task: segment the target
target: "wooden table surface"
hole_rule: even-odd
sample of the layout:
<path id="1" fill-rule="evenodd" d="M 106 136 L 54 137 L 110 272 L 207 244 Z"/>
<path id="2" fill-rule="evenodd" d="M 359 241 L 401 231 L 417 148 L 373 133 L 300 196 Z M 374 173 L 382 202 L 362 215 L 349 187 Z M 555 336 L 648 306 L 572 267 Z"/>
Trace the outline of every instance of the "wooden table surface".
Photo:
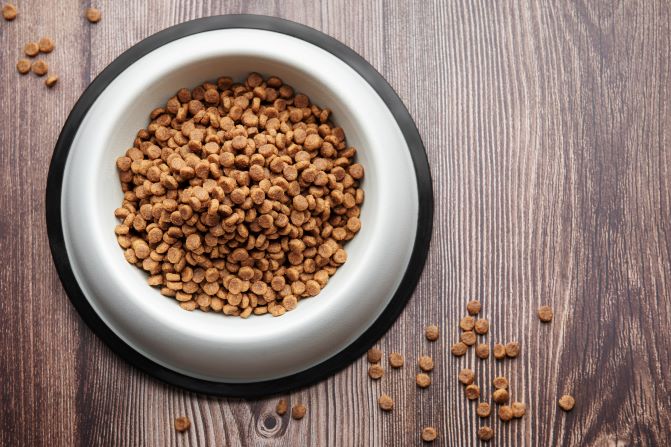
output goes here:
<path id="1" fill-rule="evenodd" d="M 394 0 L 358 1 L 93 1 L 103 12 L 102 22 L 92 26 L 81 17 L 89 1 L 16 0 L 20 16 L 13 22 L 0 21 L 0 224 L 1 406 L 0 445 L 99 446 L 133 445 L 328 446 L 418 446 L 421 427 L 431 424 L 439 430 L 437 445 L 464 446 L 477 444 L 476 431 L 485 422 L 496 429 L 492 445 L 671 446 L 671 148 L 671 8 L 666 1 L 415 1 Z M 168 386 L 133 368 L 114 354 L 88 329 L 66 298 L 50 258 L 44 218 L 46 175 L 54 144 L 71 107 L 90 81 L 121 52 L 160 29 L 194 18 L 224 13 L 254 13 L 281 16 L 322 30 L 353 48 L 381 72 L 407 105 L 425 142 L 431 164 L 436 205 L 431 251 L 420 284 L 404 313 L 379 344 L 385 353 L 395 350 L 405 354 L 406 366 L 372 382 L 363 358 L 326 381 L 286 396 L 291 403 L 305 402 L 309 414 L 300 422 L 273 414 L 277 397 L 252 401 L 207 397 Z M 512 362 L 476 361 L 472 351 L 460 360 L 449 355 L 449 346 L 458 338 L 458 323 L 468 297 L 479 297 L 492 326 L 488 342 L 520 340 L 521 356 Z M 455 378 L 460 368 L 473 366 L 488 398 L 492 378 L 503 373 L 510 378 L 513 397 L 528 404 L 526 417 L 504 425 L 494 417 L 482 423 Z M 52 35 L 57 49 L 45 58 L 61 80 L 52 91 L 33 75 L 19 76 L 14 67 L 25 42 Z M 414 384 L 418 355 L 431 354 L 436 362 L 431 388 L 420 392 Z M 534 313 L 539 305 L 552 304 L 556 317 L 550 325 L 541 325 Z M 578 404 L 570 414 L 559 410 L 556 399 L 565 392 L 575 395 Z M 171 423 L 178 415 L 188 415 L 194 423 L 189 433 L 176 434 Z M 382 414 L 375 401 L 383 391 L 395 398 L 396 410 Z M 431 344 L 422 338 L 423 327 L 430 323 L 440 324 L 440 341 Z"/>

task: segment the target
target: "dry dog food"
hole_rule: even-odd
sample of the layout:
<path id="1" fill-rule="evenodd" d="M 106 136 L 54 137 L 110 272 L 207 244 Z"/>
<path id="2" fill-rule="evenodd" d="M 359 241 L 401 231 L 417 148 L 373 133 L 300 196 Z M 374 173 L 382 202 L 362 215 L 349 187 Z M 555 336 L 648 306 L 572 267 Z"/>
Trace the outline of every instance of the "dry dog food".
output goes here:
<path id="1" fill-rule="evenodd" d="M 495 390 L 492 395 L 492 399 L 498 404 L 503 404 L 508 402 L 509 398 L 509 393 L 506 389 L 502 388 Z"/>
<path id="2" fill-rule="evenodd" d="M 518 342 L 514 341 L 515 342 L 510 342 L 505 345 L 505 352 L 507 357 L 514 358 L 518 356 L 520 351 L 520 347 Z"/>
<path id="3" fill-rule="evenodd" d="M 524 416 L 526 412 L 526 406 L 524 403 L 518 402 L 513 402 L 511 406 L 513 417 L 518 418 L 520 418 Z"/>
<path id="4" fill-rule="evenodd" d="M 459 357 L 464 355 L 467 351 L 468 347 L 466 344 L 461 341 L 452 345 L 451 349 L 451 353 L 455 356 Z"/>
<path id="5" fill-rule="evenodd" d="M 393 410 L 394 404 L 394 403 L 391 397 L 385 394 L 382 394 L 378 399 L 378 404 L 380 408 L 384 411 L 389 411 Z"/>
<path id="6" fill-rule="evenodd" d="M 474 345 L 476 342 L 476 336 L 474 332 L 470 330 L 461 333 L 460 337 L 460 341 L 465 344 L 465 345 L 470 346 Z"/>
<path id="7" fill-rule="evenodd" d="M 404 364 L 404 359 L 402 355 L 398 353 L 394 352 L 393 352 L 389 354 L 389 364 L 390 364 L 392 368 L 401 368 Z"/>
<path id="8" fill-rule="evenodd" d="M 382 357 L 382 351 L 378 348 L 370 348 L 367 352 L 367 361 L 370 363 L 379 363 Z"/>
<path id="9" fill-rule="evenodd" d="M 373 380 L 377 380 L 381 378 L 384 374 L 384 370 L 383 367 L 378 364 L 374 364 L 369 367 L 368 373 L 369 377 L 373 379 Z"/>
<path id="10" fill-rule="evenodd" d="M 43 53 L 48 53 L 52 52 L 55 46 L 54 43 L 51 38 L 47 37 L 43 37 L 39 40 L 38 45 L 39 51 Z"/>
<path id="11" fill-rule="evenodd" d="M 32 72 L 36 74 L 37 76 L 41 76 L 45 75 L 48 71 L 48 65 L 44 60 L 38 59 L 38 60 L 34 61 L 31 66 Z"/>
<path id="12" fill-rule="evenodd" d="M 18 15 L 16 7 L 12 4 L 5 4 L 2 9 L 3 18 L 8 21 L 10 21 L 14 20 L 17 16 Z"/>
<path id="13" fill-rule="evenodd" d="M 437 430 L 433 427 L 428 426 L 430 427 L 424 427 L 422 431 L 421 436 L 422 441 L 427 442 L 433 442 L 437 437 Z"/>
<path id="14" fill-rule="evenodd" d="M 296 420 L 299 420 L 303 418 L 306 414 L 306 407 L 304 404 L 300 403 L 293 406 L 291 412 L 291 417 Z"/>
<path id="15" fill-rule="evenodd" d="M 487 359 L 489 356 L 489 346 L 486 344 L 479 344 L 476 346 L 475 353 L 476 351 L 476 356 L 481 359 Z"/>
<path id="16" fill-rule="evenodd" d="M 503 405 L 501 406 L 500 406 L 498 411 L 499 419 L 504 422 L 506 422 L 510 421 L 513 417 L 513 412 L 511 407 L 507 405 Z"/>
<path id="17" fill-rule="evenodd" d="M 560 408 L 564 410 L 565 411 L 569 411 L 573 409 L 575 405 L 575 400 L 573 396 L 569 395 L 562 395 L 558 402 L 560 407 Z"/>
<path id="18" fill-rule="evenodd" d="M 489 324 L 488 320 L 484 319 L 479 319 L 475 322 L 474 327 L 474 329 L 476 333 L 480 335 L 484 335 L 488 333 L 489 328 Z"/>
<path id="19" fill-rule="evenodd" d="M 88 21 L 92 23 L 96 23 L 100 21 L 102 17 L 101 11 L 95 8 L 87 8 L 86 11 L 85 15 Z"/>
<path id="20" fill-rule="evenodd" d="M 26 74 L 30 71 L 31 67 L 31 63 L 29 60 L 25 59 L 20 59 L 17 63 L 16 67 L 18 72 L 21 74 Z"/>
<path id="21" fill-rule="evenodd" d="M 471 316 L 467 316 L 462 318 L 460 322 L 460 328 L 464 331 L 471 331 L 474 329 L 475 323 L 475 318 Z"/>
<path id="22" fill-rule="evenodd" d="M 480 396 L 480 391 L 479 386 L 474 384 L 469 384 L 465 389 L 465 395 L 467 399 L 472 400 L 478 399 Z"/>
<path id="23" fill-rule="evenodd" d="M 279 416 L 283 416 L 287 412 L 288 408 L 288 405 L 286 400 L 284 399 L 280 399 L 277 404 L 276 407 L 276 412 Z"/>
<path id="24" fill-rule="evenodd" d="M 507 378 L 506 378 L 502 376 L 497 376 L 493 381 L 493 385 L 495 389 L 507 389 L 509 385 Z"/>
<path id="25" fill-rule="evenodd" d="M 358 186 L 365 173 L 363 167 L 355 161 L 357 149 L 347 146 L 343 130 L 330 124 L 330 110 L 311 103 L 307 96 L 299 94 L 277 77 L 264 78 L 254 72 L 241 84 L 226 76 L 191 89 L 181 89 L 165 105 L 151 112 L 149 126 L 139 131 L 133 145 L 116 162 L 125 199 L 114 214 L 123 222 L 114 229 L 127 261 L 149 273 L 148 284 L 161 288 L 161 293 L 177 300 L 184 309 L 220 312 L 245 318 L 253 313 L 279 316 L 295 308 L 300 299 L 316 296 L 335 272 L 348 258 L 343 245 L 355 236 L 361 226 L 359 215 L 365 192 Z"/>
<path id="26" fill-rule="evenodd" d="M 426 339 L 430 341 L 436 341 L 439 337 L 439 330 L 438 326 L 434 325 L 430 325 L 426 327 L 425 332 Z"/>
<path id="27" fill-rule="evenodd" d="M 45 85 L 49 88 L 52 88 L 56 84 L 58 80 L 58 76 L 54 75 L 49 75 L 45 81 Z"/>
<path id="28" fill-rule="evenodd" d="M 420 356 L 418 363 L 421 370 L 426 372 L 430 371 L 434 368 L 434 364 L 433 359 L 429 356 Z"/>
<path id="29" fill-rule="evenodd" d="M 418 387 L 422 388 L 426 388 L 431 385 L 431 380 L 429 376 L 424 373 L 420 373 L 416 375 L 416 383 Z"/>
<path id="30" fill-rule="evenodd" d="M 478 429 L 478 435 L 479 439 L 486 442 L 492 439 L 494 435 L 494 433 L 493 429 L 487 426 L 483 426 Z"/>
<path id="31" fill-rule="evenodd" d="M 472 300 L 467 303 L 466 309 L 467 307 L 467 312 L 471 315 L 476 315 L 480 312 L 481 308 L 481 303 L 477 300 Z"/>
<path id="32" fill-rule="evenodd" d="M 540 320 L 540 321 L 544 322 L 548 322 L 552 321 L 553 315 L 553 311 L 551 307 L 547 306 L 540 306 L 537 312 Z"/>
<path id="33" fill-rule="evenodd" d="M 40 51 L 39 46 L 37 43 L 33 42 L 28 42 L 24 47 L 24 52 L 27 56 L 32 57 L 36 56 L 39 52 Z"/>
<path id="34" fill-rule="evenodd" d="M 470 369 L 466 368 L 464 368 L 459 372 L 458 379 L 461 383 L 465 385 L 469 385 L 473 383 L 475 376 L 474 371 Z"/>
<path id="35" fill-rule="evenodd" d="M 489 403 L 485 402 L 480 402 L 477 407 L 476 409 L 476 413 L 479 417 L 484 418 L 488 417 L 491 413 L 491 407 Z"/>
<path id="36" fill-rule="evenodd" d="M 495 359 L 500 360 L 504 359 L 506 356 L 506 352 L 505 348 L 506 347 L 501 344 L 497 343 L 493 345 L 493 354 L 495 358 Z"/>
<path id="37" fill-rule="evenodd" d="M 174 427 L 177 432 L 184 432 L 188 430 L 190 428 L 191 424 L 189 418 L 186 416 L 180 416 L 182 417 L 177 417 L 174 421 Z"/>

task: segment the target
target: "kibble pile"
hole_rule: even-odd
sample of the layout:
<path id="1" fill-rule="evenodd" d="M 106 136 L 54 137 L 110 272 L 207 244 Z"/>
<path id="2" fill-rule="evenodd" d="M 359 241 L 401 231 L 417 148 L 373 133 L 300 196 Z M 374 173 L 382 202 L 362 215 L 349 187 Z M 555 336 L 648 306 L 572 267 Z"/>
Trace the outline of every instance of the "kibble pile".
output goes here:
<path id="1" fill-rule="evenodd" d="M 355 162 L 357 149 L 347 146 L 344 131 L 330 122 L 331 110 L 319 107 L 277 77 L 265 78 L 252 72 L 243 83 L 234 83 L 230 77 L 221 77 L 215 83 L 207 82 L 191 90 L 183 88 L 162 107 L 151 112 L 149 126 L 139 131 L 133 145 L 116 163 L 124 196 L 122 206 L 114 211 L 121 222 L 114 230 L 127 261 L 149 273 L 148 284 L 159 287 L 162 294 L 175 298 L 185 310 L 199 309 L 243 317 L 268 313 L 278 316 L 295 308 L 300 299 L 316 296 L 347 257 L 344 246 L 360 229 L 360 207 L 365 197 L 359 183 L 365 174 L 362 165 Z"/>

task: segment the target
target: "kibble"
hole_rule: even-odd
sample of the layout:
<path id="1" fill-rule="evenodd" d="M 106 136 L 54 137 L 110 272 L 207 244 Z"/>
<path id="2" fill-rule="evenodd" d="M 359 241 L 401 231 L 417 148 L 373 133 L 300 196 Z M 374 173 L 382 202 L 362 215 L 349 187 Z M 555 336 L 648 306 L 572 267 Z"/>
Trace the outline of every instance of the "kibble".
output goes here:
<path id="1" fill-rule="evenodd" d="M 384 411 L 389 411 L 393 410 L 394 404 L 394 403 L 391 397 L 385 394 L 382 394 L 378 399 L 378 404 L 380 408 Z"/>
<path id="2" fill-rule="evenodd" d="M 471 315 L 476 315 L 480 312 L 481 308 L 481 304 L 480 301 L 476 300 L 472 300 L 467 303 L 466 309 L 467 307 L 467 312 Z"/>
<path id="3" fill-rule="evenodd" d="M 404 359 L 402 355 L 396 352 L 393 352 L 389 354 L 389 363 L 392 368 L 401 368 L 404 364 Z"/>
<path id="4" fill-rule="evenodd" d="M 497 343 L 493 345 L 493 354 L 495 358 L 495 359 L 500 360 L 504 359 L 506 357 L 506 353 L 505 346 L 501 344 Z"/>
<path id="5" fill-rule="evenodd" d="M 500 388 L 502 389 L 496 389 L 492 394 L 492 398 L 496 404 L 503 404 L 508 402 L 509 400 L 509 393 L 506 389 Z"/>
<path id="6" fill-rule="evenodd" d="M 513 417 L 517 418 L 521 418 L 525 415 L 526 411 L 526 406 L 524 403 L 518 402 L 513 402 L 511 405 L 513 416 Z"/>
<path id="7" fill-rule="evenodd" d="M 425 335 L 426 339 L 430 341 L 434 341 L 438 340 L 439 336 L 439 330 L 438 326 L 434 325 L 430 325 L 426 327 L 425 331 Z"/>
<path id="8" fill-rule="evenodd" d="M 489 356 L 489 346 L 485 344 L 479 344 L 476 346 L 475 353 L 476 351 L 476 356 L 481 359 L 487 359 Z"/>
<path id="9" fill-rule="evenodd" d="M 189 418 L 186 416 L 180 416 L 182 417 L 177 417 L 174 421 L 174 427 L 177 432 L 184 432 L 188 430 L 190 428 L 191 424 Z"/>
<path id="10" fill-rule="evenodd" d="M 500 420 L 504 422 L 508 422 L 509 421 L 513 418 L 513 412 L 511 407 L 507 405 L 503 405 L 499 407 L 498 414 Z"/>
<path id="11" fill-rule="evenodd" d="M 475 376 L 474 371 L 468 368 L 464 368 L 459 372 L 458 379 L 461 383 L 465 385 L 469 385 L 473 383 Z"/>
<path id="12" fill-rule="evenodd" d="M 55 46 L 53 40 L 49 37 L 44 36 L 40 39 L 38 43 L 38 47 L 40 52 L 44 53 L 48 53 L 52 52 Z"/>
<path id="13" fill-rule="evenodd" d="M 509 383 L 506 377 L 500 376 L 496 376 L 493 381 L 493 385 L 495 389 L 508 389 Z"/>
<path id="14" fill-rule="evenodd" d="M 8 21 L 12 21 L 13 20 L 17 17 L 18 13 L 15 5 L 11 4 L 8 3 L 3 6 L 2 10 L 3 18 Z"/>
<path id="15" fill-rule="evenodd" d="M 370 348 L 367 353 L 367 361 L 370 363 L 379 363 L 382 357 L 382 351 L 378 348 Z"/>
<path id="16" fill-rule="evenodd" d="M 464 343 L 460 341 L 452 345 L 451 349 L 451 353 L 455 356 L 459 357 L 464 355 L 467 352 L 468 346 Z"/>
<path id="17" fill-rule="evenodd" d="M 420 373 L 416 375 L 416 383 L 418 387 L 422 388 L 426 388 L 431 384 L 431 380 L 429 376 L 424 373 Z"/>
<path id="18" fill-rule="evenodd" d="M 539 318 L 541 322 L 548 322 L 552 321 L 553 317 L 553 311 L 551 307 L 546 305 L 539 307 L 537 312 Z"/>
<path id="19" fill-rule="evenodd" d="M 33 42 L 28 42 L 24 47 L 24 52 L 27 56 L 32 57 L 36 56 L 39 52 L 39 47 L 37 43 Z"/>
<path id="20" fill-rule="evenodd" d="M 475 318 L 471 316 L 466 316 L 461 319 L 459 327 L 464 331 L 471 331 L 474 329 L 475 323 Z"/>
<path id="21" fill-rule="evenodd" d="M 569 395 L 562 395 L 558 402 L 561 409 L 565 411 L 570 411 L 574 408 L 575 404 L 575 400 L 573 396 Z"/>
<path id="22" fill-rule="evenodd" d="M 482 335 L 486 335 L 489 330 L 489 324 L 488 320 L 484 319 L 479 319 L 475 322 L 474 327 L 474 329 L 477 334 Z"/>
<path id="23" fill-rule="evenodd" d="M 18 72 L 21 74 L 26 74 L 30 72 L 31 67 L 31 63 L 29 60 L 25 59 L 20 59 L 17 63 L 16 67 Z"/>
<path id="24" fill-rule="evenodd" d="M 518 342 L 510 342 L 505 345 L 505 352 L 507 357 L 514 358 L 518 356 L 520 351 L 520 347 Z"/>
<path id="25" fill-rule="evenodd" d="M 465 331 L 461 333 L 460 337 L 460 341 L 465 344 L 465 345 L 470 346 L 474 345 L 476 342 L 476 336 L 474 332 L 472 331 Z"/>
<path id="26" fill-rule="evenodd" d="M 304 404 L 300 403 L 293 406 L 291 412 L 291 417 L 296 420 L 299 420 L 303 418 L 306 414 L 306 407 Z"/>
<path id="27" fill-rule="evenodd" d="M 279 416 L 283 416 L 287 412 L 288 408 L 288 404 L 286 400 L 284 399 L 280 399 L 277 404 L 276 407 L 276 412 Z"/>
<path id="28" fill-rule="evenodd" d="M 90 23 L 96 23 L 100 21 L 102 17 L 101 11 L 99 9 L 95 8 L 87 8 L 86 11 L 85 15 L 87 19 Z"/>
<path id="29" fill-rule="evenodd" d="M 213 311 L 244 318 L 254 315 L 280 316 L 296 308 L 300 300 L 317 296 L 340 266 L 347 261 L 346 244 L 361 229 L 360 210 L 365 195 L 360 187 L 365 169 L 356 160 L 357 149 L 347 145 L 343 130 L 329 122 L 330 110 L 321 108 L 274 77 L 265 79 L 253 72 L 242 83 L 223 77 L 190 90 L 181 88 L 164 106 L 151 111 L 149 124 L 138 132 L 131 148 L 116 161 L 124 198 L 115 214 L 122 222 L 114 229 L 127 261 L 146 271 L 149 284 L 160 288 L 162 294 L 175 298 L 185 310 Z"/>
<path id="30" fill-rule="evenodd" d="M 378 364 L 374 364 L 369 367 L 368 374 L 371 379 L 376 380 L 380 379 L 384 374 L 384 371 L 383 367 Z"/>
<path id="31" fill-rule="evenodd" d="M 479 386 L 474 384 L 469 384 L 465 389 L 465 395 L 467 399 L 472 400 L 478 399 L 480 396 L 480 390 Z"/>
<path id="32" fill-rule="evenodd" d="M 494 435 L 494 433 L 493 429 L 487 426 L 483 426 L 478 429 L 478 435 L 479 439 L 485 442 L 486 442 L 492 439 Z"/>
<path id="33" fill-rule="evenodd" d="M 55 75 L 50 75 L 46 78 L 45 83 L 45 84 L 48 88 L 52 88 L 57 82 L 59 78 Z"/>
<path id="34" fill-rule="evenodd" d="M 427 442 L 433 442 L 437 437 L 437 431 L 434 427 L 428 426 L 430 427 L 424 427 L 422 431 L 421 436 L 422 441 Z"/>
<path id="35" fill-rule="evenodd" d="M 485 402 L 480 402 L 477 407 L 476 409 L 476 413 L 479 417 L 484 418 L 489 417 L 491 413 L 491 407 L 489 403 Z"/>
<path id="36" fill-rule="evenodd" d="M 36 74 L 37 76 L 41 76 L 45 75 L 48 71 L 48 65 L 44 60 L 38 59 L 38 60 L 34 61 L 31 66 L 32 72 Z"/>
<path id="37" fill-rule="evenodd" d="M 430 371 L 434 368 L 434 364 L 433 359 L 429 356 L 420 356 L 418 363 L 421 370 L 425 371 L 426 372 Z"/>

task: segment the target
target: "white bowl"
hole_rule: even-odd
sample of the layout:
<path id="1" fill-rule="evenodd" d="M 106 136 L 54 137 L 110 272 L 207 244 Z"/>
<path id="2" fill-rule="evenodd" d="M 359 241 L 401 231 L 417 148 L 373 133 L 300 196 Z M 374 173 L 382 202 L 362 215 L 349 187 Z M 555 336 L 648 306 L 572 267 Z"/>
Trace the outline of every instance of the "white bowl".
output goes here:
<path id="1" fill-rule="evenodd" d="M 323 47 L 283 32 L 247 27 L 240 20 L 267 20 L 276 27 L 279 19 L 223 16 L 184 24 L 148 39 L 120 57 L 92 84 L 75 108 L 59 140 L 50 171 L 48 216 L 52 252 L 69 295 L 91 327 L 126 358 L 165 380 L 194 389 L 226 394 L 252 394 L 250 384 L 266 383 L 269 392 L 314 380 L 327 373 L 323 366 L 340 354 L 342 360 L 328 368 L 330 373 L 352 360 L 354 352 L 342 355 L 382 318 L 408 272 L 418 238 L 428 247 L 427 235 L 418 236 L 420 197 L 414 157 L 397 119 L 375 88 L 352 66 Z M 130 147 L 137 131 L 147 124 L 149 111 L 165 103 L 181 87 L 192 87 L 225 74 L 241 80 L 251 71 L 278 76 L 321 106 L 332 108 L 334 121 L 345 130 L 348 144 L 358 148 L 358 158 L 367 171 L 363 186 L 366 195 L 361 214 L 362 230 L 346 247 L 348 259 L 317 297 L 300 301 L 297 308 L 281 317 L 253 316 L 247 319 L 227 317 L 219 313 L 182 310 L 174 299 L 165 297 L 146 283 L 146 274 L 126 262 L 113 232 L 117 221 L 112 212 L 123 200 L 114 160 Z M 322 39 L 331 40 L 311 29 L 279 20 L 284 26 L 297 27 Z M 396 317 L 415 284 L 411 284 L 393 313 Z M 360 340 L 355 350 L 359 354 L 376 339 Z M 296 379 L 309 370 L 309 380 Z M 426 249 L 421 247 L 420 272 Z M 53 213 L 61 215 L 58 226 Z"/>

